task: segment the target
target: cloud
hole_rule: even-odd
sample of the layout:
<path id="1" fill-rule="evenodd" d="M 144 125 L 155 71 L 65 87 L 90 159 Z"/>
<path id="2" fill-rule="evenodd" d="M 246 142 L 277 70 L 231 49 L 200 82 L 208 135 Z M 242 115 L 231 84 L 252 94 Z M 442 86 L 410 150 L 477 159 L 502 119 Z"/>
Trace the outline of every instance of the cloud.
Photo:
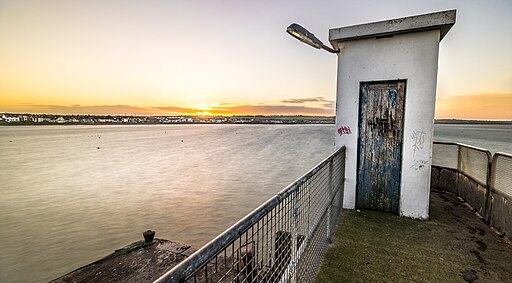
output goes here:
<path id="1" fill-rule="evenodd" d="M 224 107 L 224 109 L 217 109 L 207 111 L 213 114 L 221 114 L 258 115 L 323 115 L 328 116 L 334 115 L 334 109 L 318 107 L 295 106 L 281 105 L 238 105 L 240 106 Z"/>
<path id="2" fill-rule="evenodd" d="M 292 99 L 282 100 L 279 102 L 286 103 L 294 103 L 299 104 L 313 102 L 332 102 L 328 100 L 327 100 L 323 97 L 312 97 L 310 98 L 304 98 Z"/>
<path id="3" fill-rule="evenodd" d="M 129 105 L 95 105 L 91 106 L 73 105 L 69 106 L 59 105 L 47 105 L 27 104 L 26 107 L 31 112 L 37 113 L 60 114 L 80 114 L 103 115 L 122 115 L 126 114 L 133 115 L 143 115 L 154 114 L 155 111 L 150 108 L 145 107 L 141 107 Z"/>
<path id="4" fill-rule="evenodd" d="M 333 109 L 335 109 L 336 103 L 335 101 L 328 101 L 330 102 L 323 103 L 322 106 L 326 108 Z"/>
<path id="5" fill-rule="evenodd" d="M 156 109 L 169 113 L 188 114 L 193 114 L 199 111 L 200 110 L 190 108 L 186 108 L 175 106 L 167 106 L 163 107 L 151 107 L 152 109 Z"/>
<path id="6" fill-rule="evenodd" d="M 33 113 L 62 114 L 80 114 L 103 115 L 125 115 L 123 114 L 132 115 L 171 115 L 175 114 L 179 115 L 188 114 L 194 114 L 200 110 L 175 106 L 168 106 L 150 107 L 127 105 L 92 105 L 86 106 L 77 104 L 68 106 L 64 105 L 41 105 L 30 103 L 19 103 L 22 107 L 21 111 L 27 111 Z"/>
<path id="7" fill-rule="evenodd" d="M 456 96 L 445 98 L 438 98 L 436 105 L 436 118 L 476 119 L 485 120 L 512 120 L 512 93 L 479 93 L 479 94 Z"/>
<path id="8" fill-rule="evenodd" d="M 291 99 L 281 101 L 282 104 L 242 104 L 222 103 L 209 105 L 208 110 L 197 109 L 193 107 L 184 107 L 172 105 L 162 106 L 140 106 L 117 104 L 119 105 L 42 105 L 30 103 L 20 103 L 16 109 L 12 109 L 16 112 L 29 113 L 68 114 L 117 115 L 195 115 L 200 112 L 205 112 L 215 115 L 320 115 L 331 116 L 335 114 L 335 102 L 327 100 L 321 97 L 311 97 L 313 98 Z M 487 120 L 512 120 L 512 93 L 480 93 L 477 94 L 447 97 L 438 97 L 436 105 L 436 118 L 476 119 Z M 10 111 L 7 107 L 2 107 L 4 111 Z M 306 105 L 297 105 L 302 103 L 313 103 Z"/>
<path id="9" fill-rule="evenodd" d="M 227 103 L 223 103 L 210 105 L 208 110 L 196 109 L 192 107 L 166 106 L 151 106 L 115 105 L 90 105 L 92 106 L 76 105 L 67 106 L 61 105 L 51 105 L 21 104 L 24 110 L 33 113 L 62 114 L 80 114 L 103 115 L 191 115 L 205 112 L 214 115 L 315 115 L 330 116 L 334 115 L 333 102 L 328 102 L 318 107 L 314 107 L 298 105 L 277 105 L 255 104 L 239 105 Z"/>

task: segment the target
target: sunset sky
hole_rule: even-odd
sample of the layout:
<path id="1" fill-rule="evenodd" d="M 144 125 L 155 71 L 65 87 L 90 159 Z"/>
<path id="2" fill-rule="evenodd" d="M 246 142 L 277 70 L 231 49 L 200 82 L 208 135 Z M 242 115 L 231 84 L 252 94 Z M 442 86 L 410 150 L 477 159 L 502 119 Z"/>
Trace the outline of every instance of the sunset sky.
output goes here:
<path id="1" fill-rule="evenodd" d="M 376 1 L 172 1 L 86 0 L 82 1 L 0 0 L 0 112 L 78 114 L 130 114 L 147 115 L 202 114 L 280 114 L 333 115 L 336 84 L 336 55 L 311 48 L 290 37 L 284 30 L 290 23 L 298 22 L 328 44 L 328 29 L 369 22 L 457 8 L 457 22 L 440 44 L 436 118 L 491 119 L 512 119 L 512 1 L 426 1 L 422 0 Z"/>

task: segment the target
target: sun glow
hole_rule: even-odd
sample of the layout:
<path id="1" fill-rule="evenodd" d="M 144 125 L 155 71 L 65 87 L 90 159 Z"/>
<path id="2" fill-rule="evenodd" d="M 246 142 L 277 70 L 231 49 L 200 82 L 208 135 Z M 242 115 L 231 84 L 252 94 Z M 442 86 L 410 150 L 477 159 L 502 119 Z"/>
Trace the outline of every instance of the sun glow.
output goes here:
<path id="1" fill-rule="evenodd" d="M 195 109 L 203 111 L 213 110 L 211 109 L 213 108 L 207 105 L 194 105 L 190 106 L 191 109 Z"/>
<path id="2" fill-rule="evenodd" d="M 193 105 L 187 107 L 196 111 L 195 114 L 199 116 L 211 116 L 215 115 L 216 112 L 224 110 L 219 103 L 211 103 L 207 104 L 203 104 Z"/>
<path id="3" fill-rule="evenodd" d="M 196 112 L 196 115 L 199 116 L 212 116 L 212 114 L 206 111 L 202 111 L 200 112 Z"/>

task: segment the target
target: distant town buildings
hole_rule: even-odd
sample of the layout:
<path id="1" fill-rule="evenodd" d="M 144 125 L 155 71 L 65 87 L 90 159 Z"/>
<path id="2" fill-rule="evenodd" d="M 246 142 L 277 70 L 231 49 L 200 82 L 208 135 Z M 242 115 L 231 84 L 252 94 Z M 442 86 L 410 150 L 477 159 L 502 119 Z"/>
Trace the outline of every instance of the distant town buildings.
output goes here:
<path id="1" fill-rule="evenodd" d="M 316 116 L 264 116 L 260 115 L 256 116 L 138 116 L 94 115 L 65 115 L 43 114 L 23 114 L 3 113 L 0 119 L 0 125 L 37 125 L 60 124 L 155 124 L 334 124 L 334 117 Z"/>

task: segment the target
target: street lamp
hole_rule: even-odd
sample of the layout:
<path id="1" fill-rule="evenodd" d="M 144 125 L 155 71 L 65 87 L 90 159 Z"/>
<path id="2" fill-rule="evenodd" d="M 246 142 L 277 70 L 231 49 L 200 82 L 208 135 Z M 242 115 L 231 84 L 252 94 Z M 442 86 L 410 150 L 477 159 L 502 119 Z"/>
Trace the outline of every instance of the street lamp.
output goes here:
<path id="1" fill-rule="evenodd" d="M 288 33 L 297 39 L 317 49 L 323 49 L 329 52 L 334 53 L 339 53 L 339 49 L 333 49 L 323 44 L 319 39 L 315 37 L 313 33 L 310 32 L 303 27 L 298 24 L 294 23 L 293 23 L 286 29 L 287 33 Z"/>

